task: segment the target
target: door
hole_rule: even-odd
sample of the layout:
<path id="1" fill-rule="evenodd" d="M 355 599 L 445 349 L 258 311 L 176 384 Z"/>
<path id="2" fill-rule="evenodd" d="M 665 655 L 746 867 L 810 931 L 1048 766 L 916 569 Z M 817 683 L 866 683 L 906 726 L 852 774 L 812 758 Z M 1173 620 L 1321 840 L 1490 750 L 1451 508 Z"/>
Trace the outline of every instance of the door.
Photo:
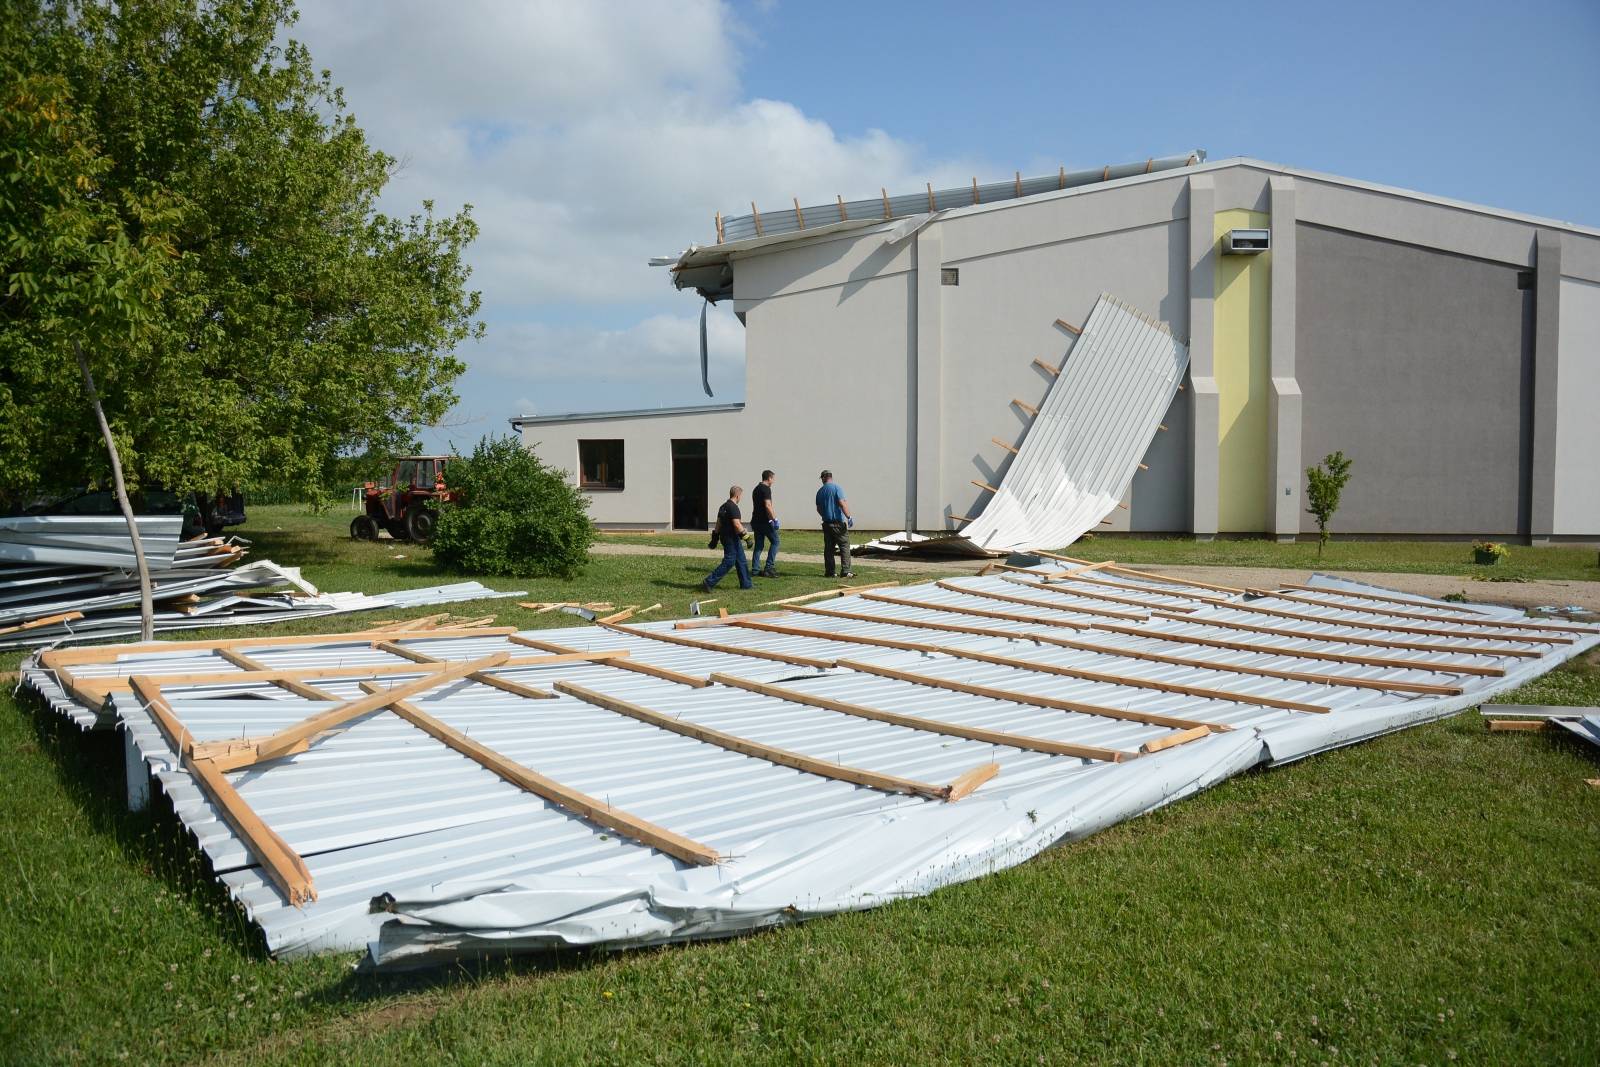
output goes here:
<path id="1" fill-rule="evenodd" d="M 671 443 L 672 483 L 672 528 L 702 531 L 708 528 L 708 496 L 707 441 L 703 439 L 674 439 Z"/>

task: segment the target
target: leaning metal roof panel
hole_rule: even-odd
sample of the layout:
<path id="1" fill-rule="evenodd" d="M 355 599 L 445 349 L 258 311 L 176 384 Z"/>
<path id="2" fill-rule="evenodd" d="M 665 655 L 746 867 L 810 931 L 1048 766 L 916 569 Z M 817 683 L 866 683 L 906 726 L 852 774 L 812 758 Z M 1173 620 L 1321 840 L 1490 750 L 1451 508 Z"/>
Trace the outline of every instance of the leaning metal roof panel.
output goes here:
<path id="1" fill-rule="evenodd" d="M 1009 550 L 1071 544 L 1098 524 L 1128 491 L 1139 461 L 1157 432 L 1188 367 L 1188 348 L 1165 327 L 1106 294 L 1095 305 L 1000 482 L 980 514 L 961 529 L 962 536 L 984 550 Z"/>
<path id="2" fill-rule="evenodd" d="M 57 650 L 25 665 L 24 679 L 62 713 L 111 711 L 125 732 L 133 768 L 146 767 L 218 874 L 279 954 L 369 946 L 379 965 L 399 965 L 469 952 L 595 943 L 634 945 L 722 935 L 917 894 L 1021 861 L 1046 847 L 1172 801 L 1252 766 L 1282 762 L 1476 704 L 1600 643 L 1600 628 L 1532 621 L 1497 609 L 1394 596 L 1373 586 L 1323 582 L 1248 595 L 1105 565 L 1055 564 L 847 595 L 752 616 L 523 632 L 377 633 Z M 273 734 L 320 714 L 324 732 L 271 757 Z M 292 863 L 273 851 L 280 845 L 300 864 L 314 897 L 291 903 Z M 426 680 L 463 663 L 510 657 L 469 676 Z M 346 703 L 366 699 L 355 718 L 332 722 Z"/>

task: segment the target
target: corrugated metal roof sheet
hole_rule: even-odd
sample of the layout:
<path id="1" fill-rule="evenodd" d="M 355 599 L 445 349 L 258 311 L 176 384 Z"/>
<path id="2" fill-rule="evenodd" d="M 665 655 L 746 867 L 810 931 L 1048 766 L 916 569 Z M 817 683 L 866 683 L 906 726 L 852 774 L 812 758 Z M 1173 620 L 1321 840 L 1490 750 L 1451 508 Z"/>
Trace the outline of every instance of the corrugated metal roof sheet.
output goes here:
<path id="1" fill-rule="evenodd" d="M 321 671 L 310 683 L 338 701 L 361 698 L 364 679 L 395 686 L 436 668 L 411 657 L 467 662 L 503 651 L 522 658 L 549 648 L 627 653 L 626 661 L 538 662 L 489 672 L 555 694 L 538 700 L 463 678 L 410 697 L 409 704 L 477 744 L 632 816 L 716 850 L 723 862 L 696 866 L 516 786 L 386 710 L 367 713 L 295 754 L 227 774 L 239 797 L 305 862 L 317 899 L 295 908 L 189 770 L 148 704 L 126 688 L 109 694 L 113 712 L 224 882 L 263 930 L 274 953 L 373 945 L 373 958 L 384 965 L 471 951 L 586 943 L 642 944 L 732 933 L 819 913 L 865 907 L 1011 865 L 1054 843 L 1147 810 L 1257 764 L 1281 761 L 1472 705 L 1600 642 L 1600 629 L 1529 624 L 1456 604 L 1418 601 L 1436 635 L 1385 629 L 1419 624 L 1362 588 L 1315 591 L 1312 604 L 1282 595 L 1236 597 L 1126 572 L 1039 568 L 839 597 L 820 610 L 698 623 L 538 630 L 525 635 L 404 636 L 381 648 L 382 635 L 238 640 L 228 655 L 207 647 L 76 651 L 25 667 L 25 679 L 63 711 L 81 707 L 113 679 L 186 675 L 159 690 L 191 742 L 263 737 L 332 705 L 265 680 L 239 680 L 238 654 L 265 671 Z M 954 804 L 839 779 L 850 770 L 944 784 L 993 762 L 999 774 Z M 1126 752 L 1188 742 L 1119 762 L 1042 752 L 1030 739 Z M 1303 637 L 1220 630 L 1225 619 L 1280 621 Z M 1160 715 L 1212 724 L 1197 740 L 1156 720 Z M 816 763 L 813 771 L 773 761 L 768 745 Z M 1420 647 L 1400 654 L 1369 643 L 1400 635 Z M 626 669 L 627 661 L 681 673 L 686 682 Z M 647 722 L 594 700 L 639 707 L 664 718 Z M 1010 744 L 953 735 L 978 729 L 1010 734 Z M 1020 593 L 1051 606 L 1033 608 L 992 598 Z M 751 655 L 757 652 L 825 664 L 809 668 Z M 1221 632 L 1239 648 L 1197 643 Z M 1013 620 L 973 614 L 1003 604 Z M 1277 668 L 1310 674 L 1302 679 L 1256 673 Z M 1435 686 L 1431 692 L 1384 690 L 1383 685 Z M 730 675 L 741 684 L 704 684 L 711 675 Z M 935 632 L 908 622 L 974 629 Z M 749 692 L 765 683 L 793 694 Z"/>

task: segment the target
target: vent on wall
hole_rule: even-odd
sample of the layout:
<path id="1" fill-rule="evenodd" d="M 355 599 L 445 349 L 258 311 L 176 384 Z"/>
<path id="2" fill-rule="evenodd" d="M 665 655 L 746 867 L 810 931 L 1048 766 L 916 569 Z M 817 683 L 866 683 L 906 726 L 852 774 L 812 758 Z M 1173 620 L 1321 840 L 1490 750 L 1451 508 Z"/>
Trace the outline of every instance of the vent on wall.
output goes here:
<path id="1" fill-rule="evenodd" d="M 1270 250 L 1270 231 L 1266 229 L 1232 229 L 1223 234 L 1222 248 L 1223 254 L 1258 254 Z"/>

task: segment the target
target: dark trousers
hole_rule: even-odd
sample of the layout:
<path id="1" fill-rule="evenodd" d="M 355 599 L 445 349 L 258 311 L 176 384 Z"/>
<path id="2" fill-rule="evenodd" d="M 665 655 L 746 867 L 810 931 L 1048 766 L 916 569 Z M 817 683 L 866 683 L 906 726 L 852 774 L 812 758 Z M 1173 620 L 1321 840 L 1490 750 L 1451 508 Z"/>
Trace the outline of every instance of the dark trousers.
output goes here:
<path id="1" fill-rule="evenodd" d="M 754 525 L 754 545 L 750 563 L 753 570 L 760 571 L 774 571 L 780 542 L 778 529 L 768 526 Z M 764 542 L 769 542 L 768 555 L 764 566 L 760 563 Z"/>
<path id="2" fill-rule="evenodd" d="M 822 527 L 824 546 L 824 554 L 825 576 L 835 577 L 835 568 L 834 555 L 838 556 L 840 574 L 847 573 L 851 570 L 850 563 L 850 550 L 848 538 L 848 528 L 845 522 L 823 522 Z"/>
<path id="3" fill-rule="evenodd" d="M 722 544 L 724 554 L 722 560 L 706 579 L 706 584 L 714 588 L 718 583 L 730 570 L 737 569 L 741 589 L 750 589 L 753 585 L 742 538 L 735 536 L 723 536 Z"/>

